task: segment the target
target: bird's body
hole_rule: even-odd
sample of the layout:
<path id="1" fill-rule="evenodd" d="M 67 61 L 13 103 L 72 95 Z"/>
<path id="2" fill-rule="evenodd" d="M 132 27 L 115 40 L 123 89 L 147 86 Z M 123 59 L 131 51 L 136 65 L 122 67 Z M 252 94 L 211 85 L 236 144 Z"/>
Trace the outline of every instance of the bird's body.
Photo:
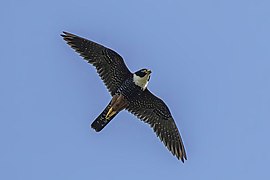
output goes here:
<path id="1" fill-rule="evenodd" d="M 108 89 L 112 96 L 111 100 L 100 115 L 95 119 L 91 125 L 92 128 L 99 132 L 122 110 L 127 110 L 148 124 L 153 128 L 157 135 L 165 145 L 177 158 L 182 160 L 187 159 L 183 143 L 179 132 L 171 114 L 168 108 L 164 102 L 149 91 L 147 87 L 150 77 L 151 71 L 147 69 L 142 69 L 134 73 L 131 73 L 125 64 L 121 56 L 112 50 L 89 40 L 80 37 L 70 33 L 65 32 L 61 35 L 68 44 L 91 64 L 95 66 L 98 73 Z"/>
<path id="2" fill-rule="evenodd" d="M 109 107 L 108 111 L 103 111 L 105 116 L 104 122 L 108 122 L 106 124 L 101 122 L 99 116 L 91 125 L 91 127 L 97 131 L 101 131 L 107 124 L 116 114 L 125 109 L 129 107 L 129 102 L 131 102 L 140 97 L 143 92 L 144 94 L 144 91 L 148 83 L 148 82 L 151 72 L 150 70 L 142 69 L 143 70 L 144 70 L 147 75 L 142 77 L 138 76 L 135 74 L 132 76 L 127 77 L 127 78 L 112 97 L 112 99 L 109 104 L 105 109 L 106 110 L 107 107 Z"/>

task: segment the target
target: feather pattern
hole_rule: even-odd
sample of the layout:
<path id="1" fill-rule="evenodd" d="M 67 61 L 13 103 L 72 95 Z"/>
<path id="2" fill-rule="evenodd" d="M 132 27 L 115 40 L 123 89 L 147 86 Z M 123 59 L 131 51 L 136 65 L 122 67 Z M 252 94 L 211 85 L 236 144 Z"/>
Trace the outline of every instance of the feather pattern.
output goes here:
<path id="1" fill-rule="evenodd" d="M 154 95 L 147 89 L 138 97 L 130 100 L 127 110 L 145 122 L 149 124 L 160 139 L 168 149 L 174 155 L 183 162 L 187 158 L 185 150 L 182 139 L 173 118 L 168 108 L 164 102 L 159 98 Z"/>
<path id="2" fill-rule="evenodd" d="M 119 54 L 112 50 L 92 41 L 86 39 L 67 32 L 63 32 L 62 36 L 64 40 L 90 64 L 94 65 L 99 75 L 105 84 L 107 88 L 111 94 L 113 96 L 121 85 L 127 78 L 132 76 L 132 74 L 129 70 L 125 64 L 123 58 Z"/>

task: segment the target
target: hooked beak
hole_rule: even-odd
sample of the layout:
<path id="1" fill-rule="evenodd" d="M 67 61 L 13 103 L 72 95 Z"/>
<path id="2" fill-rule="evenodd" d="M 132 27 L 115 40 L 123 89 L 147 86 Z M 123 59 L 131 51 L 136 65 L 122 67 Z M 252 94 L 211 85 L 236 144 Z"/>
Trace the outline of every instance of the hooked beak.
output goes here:
<path id="1" fill-rule="evenodd" d="M 152 73 L 150 69 L 147 69 L 147 74 L 151 74 Z"/>

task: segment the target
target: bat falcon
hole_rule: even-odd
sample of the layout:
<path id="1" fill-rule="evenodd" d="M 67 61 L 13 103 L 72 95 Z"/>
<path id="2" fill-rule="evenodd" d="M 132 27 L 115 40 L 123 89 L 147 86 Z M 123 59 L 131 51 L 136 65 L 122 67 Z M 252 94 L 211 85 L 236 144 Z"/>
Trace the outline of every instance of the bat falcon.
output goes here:
<path id="1" fill-rule="evenodd" d="M 131 72 L 126 65 L 122 57 L 116 52 L 104 46 L 92 41 L 64 31 L 61 35 L 68 45 L 81 55 L 85 60 L 96 68 L 97 72 L 111 94 L 112 98 L 101 114 L 94 120 L 91 126 L 95 131 L 100 132 L 121 110 L 126 110 L 133 114 L 143 121 L 151 126 L 156 134 L 171 153 L 183 162 L 188 159 L 187 158 L 183 142 L 175 122 L 166 104 L 159 98 L 149 91 L 147 87 L 151 74 L 151 70 L 147 69 L 141 69 L 134 73 Z"/>

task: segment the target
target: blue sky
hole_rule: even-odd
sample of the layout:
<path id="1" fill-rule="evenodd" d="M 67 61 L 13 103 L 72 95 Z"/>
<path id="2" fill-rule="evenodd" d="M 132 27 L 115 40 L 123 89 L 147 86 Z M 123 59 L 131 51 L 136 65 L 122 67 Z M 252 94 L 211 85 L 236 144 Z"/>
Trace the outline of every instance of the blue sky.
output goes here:
<path id="1" fill-rule="evenodd" d="M 247 179 L 269 179 L 270 143 L 269 139 L 270 115 L 270 53 L 269 49 L 270 35 L 270 2 L 265 0 L 232 0 L 216 1 L 212 0 L 172 1 L 137 0 L 132 2 L 124 0 L 110 1 L 75 0 L 71 1 L 11 1 L 1 1 L 0 12 L 1 21 L 0 88 L 1 99 L 0 106 L 0 157 L 0 179 L 22 180 L 73 179 L 165 179 L 173 178 L 184 179 Z M 171 155 L 148 126 L 127 112 L 122 112 L 100 133 L 95 132 L 88 126 L 99 114 L 110 100 L 110 96 L 95 70 L 66 45 L 60 36 L 61 31 L 71 32 L 98 42 L 115 50 L 123 56 L 130 70 L 135 71 L 144 67 L 150 68 L 153 72 L 148 88 L 167 103 L 181 132 L 189 159 L 183 164 Z"/>

